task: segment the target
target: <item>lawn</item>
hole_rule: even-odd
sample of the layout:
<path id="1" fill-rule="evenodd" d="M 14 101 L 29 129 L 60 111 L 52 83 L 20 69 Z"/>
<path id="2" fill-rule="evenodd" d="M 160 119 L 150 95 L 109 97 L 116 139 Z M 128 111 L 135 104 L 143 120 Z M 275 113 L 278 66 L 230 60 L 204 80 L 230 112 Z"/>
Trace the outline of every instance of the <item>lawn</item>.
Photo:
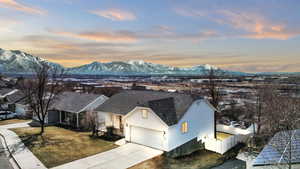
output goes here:
<path id="1" fill-rule="evenodd" d="M 86 132 L 77 132 L 61 128 L 55 127 L 46 127 L 45 132 L 42 137 L 36 134 L 40 132 L 40 128 L 35 128 L 29 127 L 27 128 L 23 128 L 11 129 L 18 134 L 26 146 L 43 162 L 46 167 L 50 168 L 79 159 L 112 149 L 118 146 L 114 144 L 115 143 L 99 139 L 89 137 L 90 133 Z"/>
<path id="2" fill-rule="evenodd" d="M 0 120 L 0 126 L 3 125 L 13 124 L 18 123 L 28 122 L 32 120 L 15 119 L 9 119 L 7 120 Z"/>
<path id="3" fill-rule="evenodd" d="M 223 163 L 224 161 L 223 156 L 219 154 L 215 153 L 205 150 L 200 150 L 188 156 L 183 157 L 175 159 L 162 156 L 156 157 L 152 159 L 139 164 L 129 169 L 181 169 L 208 169 L 212 167 L 217 166 Z"/>

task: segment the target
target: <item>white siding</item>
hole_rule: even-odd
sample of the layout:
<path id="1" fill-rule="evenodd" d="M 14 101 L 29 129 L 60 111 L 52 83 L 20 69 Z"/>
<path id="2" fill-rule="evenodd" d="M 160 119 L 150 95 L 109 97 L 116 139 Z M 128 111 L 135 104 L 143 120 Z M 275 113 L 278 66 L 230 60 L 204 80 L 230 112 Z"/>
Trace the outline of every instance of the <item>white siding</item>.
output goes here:
<path id="1" fill-rule="evenodd" d="M 211 138 L 215 137 L 214 136 L 214 111 L 205 101 L 201 100 L 196 100 L 190 107 L 185 114 L 178 123 L 174 125 L 169 127 L 168 135 L 169 139 L 169 143 L 168 148 L 169 151 L 197 137 L 202 138 L 206 137 Z M 188 124 L 188 132 L 186 133 L 181 133 L 181 126 L 182 122 L 187 122 Z"/>
<path id="2" fill-rule="evenodd" d="M 27 106 L 19 104 L 15 104 L 16 108 L 15 106 L 15 112 L 20 115 L 23 116 L 25 116 L 26 112 Z"/>
<path id="3" fill-rule="evenodd" d="M 160 142 L 161 142 L 162 148 L 163 150 L 167 150 L 168 143 L 167 136 L 168 126 L 162 122 L 160 118 L 155 114 L 153 113 L 151 109 L 145 108 L 137 107 L 129 114 L 128 115 L 125 120 L 125 137 L 126 141 L 131 141 L 131 137 L 130 139 L 131 134 L 135 134 L 131 132 L 131 127 L 138 127 L 145 128 L 145 132 L 147 131 L 153 133 L 152 130 L 157 131 L 157 133 L 164 133 L 164 136 L 157 136 L 162 134 L 158 134 L 155 138 L 159 138 L 163 139 L 159 141 L 157 140 L 155 141 Z M 136 140 L 150 140 L 154 138 L 149 134 L 138 134 L 140 135 L 135 135 L 134 138 Z M 143 119 L 142 115 L 142 109 L 147 109 L 148 111 L 148 117 Z M 137 138 L 140 137 L 142 138 Z"/>
<path id="4" fill-rule="evenodd" d="M 105 123 L 105 126 L 111 126 L 113 125 L 112 118 L 112 113 L 104 112 L 98 112 L 98 117 L 99 123 L 105 122 L 103 123 Z"/>

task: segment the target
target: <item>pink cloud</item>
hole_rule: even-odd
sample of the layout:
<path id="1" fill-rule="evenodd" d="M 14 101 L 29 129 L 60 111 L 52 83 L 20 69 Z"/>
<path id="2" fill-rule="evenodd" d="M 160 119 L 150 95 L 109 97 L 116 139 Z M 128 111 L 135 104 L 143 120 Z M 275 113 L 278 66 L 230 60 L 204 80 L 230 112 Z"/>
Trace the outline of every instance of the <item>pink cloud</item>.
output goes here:
<path id="1" fill-rule="evenodd" d="M 28 6 L 17 2 L 18 1 L 12 0 L 0 0 L 0 7 L 8 8 L 23 12 L 33 14 L 37 14 L 41 15 L 46 13 L 46 11 L 43 11 L 43 10 Z"/>
<path id="2" fill-rule="evenodd" d="M 300 35 L 300 31 L 297 31 L 289 29 L 288 24 L 275 22 L 269 19 L 265 16 L 261 14 L 252 12 L 243 11 L 223 10 L 225 9 L 220 10 L 208 11 L 203 10 L 201 11 L 190 9 L 175 9 L 176 13 L 183 16 L 196 17 L 206 17 L 210 20 L 217 23 L 224 25 L 228 25 L 236 29 L 242 30 L 247 33 L 238 33 L 233 37 L 241 37 L 259 39 L 273 39 L 284 40 Z"/>
<path id="3" fill-rule="evenodd" d="M 73 38 L 78 38 L 83 39 L 97 41 L 102 42 L 121 43 L 119 42 L 126 43 L 131 43 L 136 41 L 137 40 L 136 37 L 128 32 L 84 32 L 78 33 L 59 31 L 48 31 L 55 34 Z"/>
<path id="4" fill-rule="evenodd" d="M 136 18 L 135 14 L 129 11 L 127 11 L 119 9 L 110 9 L 106 10 L 93 10 L 89 12 L 91 13 L 105 18 L 115 21 L 120 21 L 131 20 L 135 20 Z"/>

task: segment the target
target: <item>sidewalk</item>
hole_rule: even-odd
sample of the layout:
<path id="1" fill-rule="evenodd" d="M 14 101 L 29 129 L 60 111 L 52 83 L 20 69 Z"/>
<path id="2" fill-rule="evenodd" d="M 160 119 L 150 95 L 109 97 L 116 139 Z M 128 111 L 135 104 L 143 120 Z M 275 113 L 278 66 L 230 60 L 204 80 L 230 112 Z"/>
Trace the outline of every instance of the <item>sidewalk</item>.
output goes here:
<path id="1" fill-rule="evenodd" d="M 9 160 L 9 156 L 8 158 L 6 154 L 6 150 L 3 145 L 3 143 L 2 145 L 0 140 L 0 169 L 13 169 L 13 168 L 10 163 Z"/>
<path id="2" fill-rule="evenodd" d="M 0 129 L 5 129 L 18 128 L 27 127 L 31 127 L 27 124 L 31 122 L 22 122 L 24 123 L 19 123 L 4 125 L 0 125 Z"/>
<path id="3" fill-rule="evenodd" d="M 7 129 L 14 128 L 28 127 L 28 122 L 25 123 L 21 123 L 13 124 L 8 125 L 0 126 L 0 132 L 6 139 L 8 146 L 9 149 L 12 153 L 17 162 L 22 168 L 23 169 L 46 169 L 46 168 L 38 158 L 24 145 L 19 137 L 12 131 L 11 131 Z"/>

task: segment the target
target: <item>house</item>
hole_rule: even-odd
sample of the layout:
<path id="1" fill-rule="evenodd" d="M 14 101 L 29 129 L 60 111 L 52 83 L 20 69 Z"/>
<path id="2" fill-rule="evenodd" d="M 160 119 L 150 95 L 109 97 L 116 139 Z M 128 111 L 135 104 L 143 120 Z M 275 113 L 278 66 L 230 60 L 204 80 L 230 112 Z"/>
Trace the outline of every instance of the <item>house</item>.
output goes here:
<path id="1" fill-rule="evenodd" d="M 27 111 L 27 105 L 25 102 L 25 96 L 20 90 L 16 89 L 6 88 L 2 88 L 1 90 L 0 88 L 0 92 L 1 108 L 2 110 L 14 112 L 18 114 L 20 116 L 25 116 L 25 115 Z"/>
<path id="2" fill-rule="evenodd" d="M 283 168 L 289 168 L 288 164 L 291 164 L 292 169 L 299 169 L 300 167 L 300 129 L 296 129 L 298 130 L 291 130 L 283 131 L 276 133 L 270 141 L 263 149 L 259 154 L 254 160 L 252 164 L 252 168 L 255 169 L 262 169 Z"/>
<path id="3" fill-rule="evenodd" d="M 20 116 L 26 116 L 28 111 L 29 111 L 29 107 L 27 102 L 26 101 L 26 96 L 19 90 L 11 94 L 6 96 L 6 98 L 9 110 L 16 113 Z"/>
<path id="4" fill-rule="evenodd" d="M 59 95 L 52 105 L 45 120 L 46 124 L 60 124 L 66 126 L 72 127 L 73 128 L 77 128 L 81 127 L 80 121 L 82 120 L 84 116 L 82 116 L 85 112 L 94 110 L 97 107 L 105 102 L 105 101 L 109 98 L 103 95 L 91 94 L 84 93 L 70 92 L 63 92 L 63 93 Z M 37 116 L 33 118 L 37 119 Z"/>
<path id="5" fill-rule="evenodd" d="M 190 95 L 177 93 L 153 91 L 142 91 L 128 90 L 114 95 L 106 102 L 95 109 L 95 111 L 99 112 L 100 122 L 102 126 L 113 126 L 119 134 L 124 135 L 127 142 L 132 142 L 158 149 L 163 150 L 168 152 L 194 139 L 200 140 L 206 138 L 213 138 L 215 135 L 215 125 L 214 114 L 215 110 L 205 99 L 193 99 Z"/>

